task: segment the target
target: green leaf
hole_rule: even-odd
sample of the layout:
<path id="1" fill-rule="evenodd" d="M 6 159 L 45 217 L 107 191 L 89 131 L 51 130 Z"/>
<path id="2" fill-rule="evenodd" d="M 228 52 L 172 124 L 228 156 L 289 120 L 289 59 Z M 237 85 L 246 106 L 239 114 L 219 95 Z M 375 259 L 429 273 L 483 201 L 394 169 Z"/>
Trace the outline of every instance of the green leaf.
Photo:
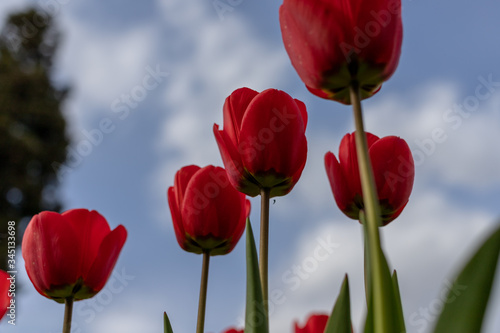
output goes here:
<path id="1" fill-rule="evenodd" d="M 253 233 L 249 219 L 247 219 L 246 230 L 246 251 L 247 273 L 247 287 L 246 304 L 245 333 L 269 333 L 268 320 L 264 307 L 263 296 L 260 278 L 257 253 Z"/>
<path id="2" fill-rule="evenodd" d="M 374 331 L 373 312 L 373 306 L 371 301 L 367 306 L 367 315 L 365 321 L 364 333 L 373 333 Z"/>
<path id="3" fill-rule="evenodd" d="M 396 315 L 397 325 L 398 332 L 406 332 L 404 317 L 401 299 L 399 286 L 397 274 L 396 270 L 393 271 L 392 279 L 394 295 L 395 304 L 397 312 Z"/>
<path id="4" fill-rule="evenodd" d="M 338 297 L 334 307 L 327 323 L 324 333 L 351 333 L 352 331 L 351 319 L 350 308 L 350 298 L 348 278 L 346 274 Z"/>
<path id="5" fill-rule="evenodd" d="M 449 291 L 446 297 L 444 307 L 433 332 L 436 333 L 461 333 L 480 332 L 495 275 L 496 268 L 498 261 L 500 250 L 500 227 L 485 241 L 464 267 L 452 285 L 448 287 Z"/>
<path id="6" fill-rule="evenodd" d="M 165 311 L 164 313 L 164 333 L 173 333 L 173 330 L 170 323 L 169 319 Z"/>

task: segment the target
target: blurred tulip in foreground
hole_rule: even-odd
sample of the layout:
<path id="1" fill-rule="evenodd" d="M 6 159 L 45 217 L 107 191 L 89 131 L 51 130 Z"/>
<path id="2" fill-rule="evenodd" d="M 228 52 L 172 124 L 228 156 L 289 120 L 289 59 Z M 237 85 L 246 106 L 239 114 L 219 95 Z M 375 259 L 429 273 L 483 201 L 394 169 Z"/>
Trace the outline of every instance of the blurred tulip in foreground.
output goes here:
<path id="1" fill-rule="evenodd" d="M 315 314 L 310 316 L 306 323 L 303 327 L 299 327 L 298 323 L 296 321 L 295 326 L 295 333 L 323 333 L 327 323 L 329 316 L 327 315 L 323 315 Z"/>
<path id="2" fill-rule="evenodd" d="M 406 205 L 412 190 L 414 178 L 414 164 L 410 149 L 406 142 L 402 139 L 394 136 L 385 137 L 381 139 L 367 132 L 367 139 L 369 150 L 369 154 L 373 170 L 381 213 L 382 223 L 385 225 L 398 217 Z M 364 208 L 361 184 L 359 174 L 354 133 L 345 135 L 340 144 L 338 161 L 333 153 L 329 152 L 325 155 L 325 167 L 336 202 L 341 211 L 352 219 L 359 219 L 359 211 Z"/>
<path id="3" fill-rule="evenodd" d="M 105 218 L 96 211 L 90 211 L 86 209 L 73 209 L 60 214 L 55 212 L 45 211 L 34 216 L 28 225 L 24 234 L 22 244 L 22 251 L 27 273 L 36 290 L 42 295 L 63 304 L 66 298 L 73 298 L 77 300 L 91 298 L 103 288 L 111 273 L 127 237 L 127 230 L 121 225 L 111 230 Z"/>
<path id="4" fill-rule="evenodd" d="M 182 167 L 176 174 L 174 186 L 169 188 L 167 194 L 175 232 L 178 243 L 184 250 L 199 254 L 207 251 L 211 255 L 221 255 L 229 253 L 235 247 L 245 228 L 245 223 L 250 211 L 250 203 L 243 194 L 234 189 L 229 182 L 226 171 L 222 168 L 209 165 L 203 168 L 193 165 Z"/>
<path id="5" fill-rule="evenodd" d="M 238 190 L 248 195 L 253 196 L 259 195 L 262 189 L 270 189 L 270 197 L 285 195 L 291 191 L 299 179 L 305 165 L 307 154 L 307 144 L 305 133 L 307 122 L 307 114 L 305 105 L 301 101 L 294 99 L 284 92 L 276 89 L 268 89 L 260 93 L 248 88 L 241 88 L 234 91 L 225 101 L 223 113 L 224 128 L 220 131 L 218 125 L 214 124 L 214 132 L 230 182 Z"/>
<path id="6" fill-rule="evenodd" d="M 324 0 L 320 1 L 308 0 L 284 0 L 280 10 L 280 23 L 284 45 L 293 66 L 308 89 L 317 96 L 338 101 L 345 104 L 350 104 L 349 86 L 356 80 L 360 88 L 361 98 L 368 98 L 379 90 L 383 82 L 389 79 L 396 69 L 400 57 L 402 40 L 401 0 Z"/>
<path id="7" fill-rule="evenodd" d="M 0 320 L 3 318 L 6 313 L 8 309 L 6 309 L 10 306 L 10 302 L 11 298 L 9 296 L 10 284 L 11 286 L 10 274 L 9 274 L 2 270 L 0 270 Z"/>
<path id="8" fill-rule="evenodd" d="M 244 333 L 244 330 L 239 330 L 232 328 L 226 330 L 222 333 Z"/>

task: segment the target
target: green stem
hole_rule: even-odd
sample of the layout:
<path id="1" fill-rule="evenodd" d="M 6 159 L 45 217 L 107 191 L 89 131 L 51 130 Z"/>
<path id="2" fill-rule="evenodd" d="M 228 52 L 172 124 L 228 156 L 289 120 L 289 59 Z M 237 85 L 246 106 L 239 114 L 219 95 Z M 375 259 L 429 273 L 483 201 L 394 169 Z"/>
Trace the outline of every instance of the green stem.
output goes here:
<path id="1" fill-rule="evenodd" d="M 270 189 L 263 188 L 261 191 L 261 219 L 260 240 L 259 263 L 260 272 L 260 276 L 262 287 L 264 307 L 266 318 L 268 318 L 268 253 L 269 231 L 269 213 L 270 193 Z"/>
<path id="2" fill-rule="evenodd" d="M 203 251 L 203 258 L 201 278 L 200 288 L 199 303 L 197 324 L 197 328 L 196 333 L 203 333 L 204 331 L 205 316 L 207 293 L 208 279 L 209 267 L 210 255 L 208 251 Z"/>
<path id="3" fill-rule="evenodd" d="M 73 308 L 73 304 L 74 300 L 73 297 L 69 297 L 65 299 L 65 309 L 63 327 L 63 333 L 70 333 L 71 329 L 71 325 Z"/>
<path id="4" fill-rule="evenodd" d="M 355 81 L 350 85 L 350 95 L 353 108 L 356 129 L 355 138 L 359 170 L 363 194 L 364 212 L 366 216 L 364 231 L 366 231 L 367 253 L 370 257 L 370 271 L 369 275 L 372 279 L 372 290 L 375 332 L 384 332 L 384 327 L 390 324 L 384 322 L 386 317 L 383 312 L 391 309 L 385 309 L 385 304 L 383 292 L 383 257 L 379 232 L 378 228 L 381 224 L 380 211 L 373 173 L 368 151 L 368 147 L 365 130 L 364 129 L 360 95 L 359 90 L 359 83 Z"/>
<path id="5" fill-rule="evenodd" d="M 359 86 L 357 82 L 353 82 L 350 87 L 350 95 L 354 113 L 355 126 L 356 126 L 355 138 L 359 170 L 363 193 L 363 199 L 365 212 L 369 223 L 375 222 L 374 228 L 381 225 L 380 212 L 378 201 L 378 197 L 371 164 L 368 151 L 368 145 L 364 128 L 361 104 L 359 90 Z M 378 228 L 376 233 L 378 239 Z"/>

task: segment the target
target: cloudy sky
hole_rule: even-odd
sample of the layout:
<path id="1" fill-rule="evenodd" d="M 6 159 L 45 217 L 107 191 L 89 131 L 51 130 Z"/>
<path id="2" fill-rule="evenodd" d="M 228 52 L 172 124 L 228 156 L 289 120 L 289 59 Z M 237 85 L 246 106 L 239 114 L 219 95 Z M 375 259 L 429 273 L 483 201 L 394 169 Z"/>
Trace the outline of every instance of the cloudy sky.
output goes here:
<path id="1" fill-rule="evenodd" d="M 94 208 L 104 215 L 112 227 L 123 224 L 130 234 L 108 285 L 96 298 L 75 304 L 74 333 L 143 332 L 162 332 L 162 313 L 167 310 L 176 333 L 195 331 L 201 257 L 181 250 L 175 240 L 166 194 L 176 171 L 186 164 L 222 164 L 212 131 L 213 123 L 222 124 L 222 104 L 231 91 L 244 86 L 260 91 L 271 87 L 283 90 L 306 103 L 309 114 L 307 134 L 309 148 L 308 161 L 301 179 L 289 196 L 278 198 L 271 208 L 270 289 L 276 296 L 271 305 L 271 329 L 276 333 L 290 332 L 295 319 L 302 323 L 313 312 L 330 312 L 345 272 L 350 276 L 354 326 L 359 329 L 364 315 L 361 227 L 337 210 L 323 167 L 323 156 L 329 149 L 336 154 L 342 136 L 354 129 L 350 108 L 309 94 L 294 71 L 282 44 L 278 18 L 279 1 L 87 0 L 1 0 L 0 21 L 11 11 L 32 3 L 55 17 L 64 37 L 56 64 L 55 83 L 72 85 L 72 92 L 64 108 L 73 142 L 68 167 L 61 176 L 65 208 Z M 402 215 L 382 231 L 385 249 L 391 265 L 398 270 L 408 333 L 428 332 L 443 301 L 439 296 L 463 261 L 487 231 L 498 224 L 500 192 L 500 46 L 498 42 L 500 2 L 493 0 L 457 1 L 403 0 L 404 41 L 399 68 L 378 94 L 364 103 L 367 129 L 378 136 L 399 135 L 411 146 L 416 164 L 415 186 L 409 203 Z M 245 281 L 244 245 L 242 241 L 230 255 L 213 258 L 210 269 L 206 331 L 217 333 L 230 326 L 241 326 L 244 311 Z M 64 307 L 37 294 L 27 278 L 20 253 L 17 258 L 22 289 L 18 291 L 16 327 L 1 321 L 1 332 L 32 333 L 60 333 Z M 497 279 L 484 329 L 486 333 L 500 332 L 500 279 Z M 258 230 L 259 198 L 255 198 L 251 217 L 254 230 Z M 325 248 L 328 257 L 315 258 L 318 246 Z M 226 11 L 218 11 L 213 3 L 224 3 Z"/>

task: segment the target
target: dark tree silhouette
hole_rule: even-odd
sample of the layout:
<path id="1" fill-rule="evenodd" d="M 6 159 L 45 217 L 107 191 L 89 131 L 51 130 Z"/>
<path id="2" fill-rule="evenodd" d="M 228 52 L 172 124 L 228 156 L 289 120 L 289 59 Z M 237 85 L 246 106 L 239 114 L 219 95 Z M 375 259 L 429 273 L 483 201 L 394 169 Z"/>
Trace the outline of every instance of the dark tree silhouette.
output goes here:
<path id="1" fill-rule="evenodd" d="M 53 18 L 45 13 L 30 8 L 26 11 L 14 14 L 8 18 L 0 34 L 0 268 L 8 271 L 7 260 L 8 221 L 15 221 L 17 242 L 21 239 L 22 229 L 32 216 L 43 210 L 59 211 L 61 204 L 57 194 L 57 175 L 51 164 L 55 161 L 64 163 L 68 141 L 65 130 L 66 123 L 61 111 L 61 105 L 69 89 L 56 88 L 51 81 L 52 62 L 58 45 L 59 33 L 55 27 Z"/>

